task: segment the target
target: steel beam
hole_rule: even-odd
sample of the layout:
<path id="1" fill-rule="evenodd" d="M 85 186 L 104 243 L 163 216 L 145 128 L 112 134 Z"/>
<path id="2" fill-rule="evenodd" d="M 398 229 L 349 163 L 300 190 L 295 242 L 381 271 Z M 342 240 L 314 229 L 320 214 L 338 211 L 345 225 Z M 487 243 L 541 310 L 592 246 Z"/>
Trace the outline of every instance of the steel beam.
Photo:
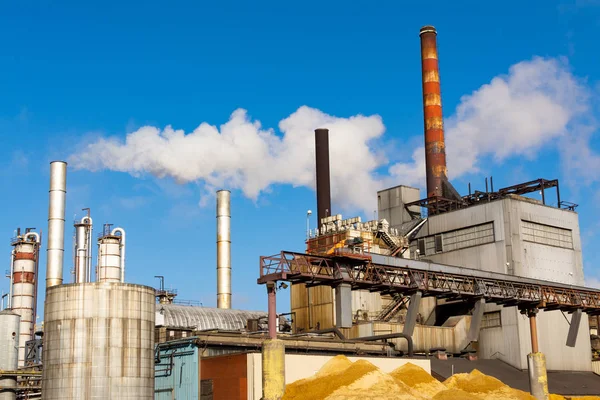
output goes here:
<path id="1" fill-rule="evenodd" d="M 411 295 L 405 322 L 403 330 L 403 334 L 407 336 L 412 337 L 417 320 L 420 303 L 422 296 L 422 292 L 418 291 L 412 295 Z"/>
<path id="2" fill-rule="evenodd" d="M 479 337 L 480 329 L 484 311 L 485 299 L 481 298 L 476 301 L 471 320 L 469 331 L 467 337 L 469 341 L 477 341 Z"/>
<path id="3" fill-rule="evenodd" d="M 575 347 L 576 343 L 582 316 L 583 313 L 581 309 L 579 309 L 573 312 L 569 330 L 566 343 L 567 347 Z"/>

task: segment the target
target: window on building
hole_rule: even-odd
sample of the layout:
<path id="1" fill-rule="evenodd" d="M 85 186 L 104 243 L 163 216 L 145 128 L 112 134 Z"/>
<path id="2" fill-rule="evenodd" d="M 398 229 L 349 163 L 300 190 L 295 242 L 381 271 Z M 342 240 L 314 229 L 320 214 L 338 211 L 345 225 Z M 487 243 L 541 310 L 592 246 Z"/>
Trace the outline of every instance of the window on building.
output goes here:
<path id="1" fill-rule="evenodd" d="M 481 326 L 482 329 L 485 328 L 499 327 L 502 326 L 501 321 L 501 311 L 495 311 L 493 312 L 487 312 L 483 314 L 483 316 Z"/>
<path id="2" fill-rule="evenodd" d="M 438 253 L 443 252 L 443 239 L 441 234 L 437 235 L 435 235 L 435 252 Z"/>
<path id="3" fill-rule="evenodd" d="M 425 239 L 419 239 L 418 242 L 418 249 L 421 256 L 423 256 L 426 254 Z"/>

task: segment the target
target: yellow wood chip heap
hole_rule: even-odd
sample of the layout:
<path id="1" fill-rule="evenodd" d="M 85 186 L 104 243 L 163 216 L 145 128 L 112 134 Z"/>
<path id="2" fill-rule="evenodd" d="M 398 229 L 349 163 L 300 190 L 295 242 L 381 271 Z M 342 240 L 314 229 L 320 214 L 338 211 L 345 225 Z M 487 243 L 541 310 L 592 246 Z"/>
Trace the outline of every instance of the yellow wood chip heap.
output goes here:
<path id="1" fill-rule="evenodd" d="M 468 374 L 456 374 L 441 383 L 420 367 L 407 363 L 388 374 L 382 371 L 368 361 L 360 360 L 353 363 L 344 356 L 336 356 L 326 363 L 314 376 L 288 384 L 282 400 L 446 400 L 536 400 L 528 393 L 513 389 L 496 379 L 475 370 Z M 556 395 L 551 395 L 551 400 L 561 400 L 566 398 Z M 588 400 L 600 400 L 600 397 L 584 397 Z"/>

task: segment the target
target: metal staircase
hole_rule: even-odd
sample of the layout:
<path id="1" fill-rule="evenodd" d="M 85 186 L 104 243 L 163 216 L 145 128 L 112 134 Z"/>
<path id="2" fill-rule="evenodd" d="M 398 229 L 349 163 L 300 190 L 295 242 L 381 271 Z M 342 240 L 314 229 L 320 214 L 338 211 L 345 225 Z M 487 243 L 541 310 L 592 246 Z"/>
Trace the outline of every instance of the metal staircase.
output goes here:
<path id="1" fill-rule="evenodd" d="M 378 321 L 383 321 L 388 322 L 394 318 L 402 308 L 404 306 L 407 304 L 410 298 L 395 293 L 392 295 L 393 299 L 380 313 L 377 318 Z"/>
<path id="2" fill-rule="evenodd" d="M 400 241 L 388 233 L 388 232 L 381 230 L 379 232 L 378 230 L 378 235 L 388 247 L 390 250 L 390 255 L 394 256 L 402 249 L 402 245 Z"/>

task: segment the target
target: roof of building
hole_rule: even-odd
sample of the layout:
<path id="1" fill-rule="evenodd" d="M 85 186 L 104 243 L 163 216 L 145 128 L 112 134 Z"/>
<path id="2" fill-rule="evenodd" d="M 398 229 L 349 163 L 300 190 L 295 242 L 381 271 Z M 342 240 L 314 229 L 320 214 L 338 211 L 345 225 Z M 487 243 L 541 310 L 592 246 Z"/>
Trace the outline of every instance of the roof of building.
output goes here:
<path id="1" fill-rule="evenodd" d="M 191 328 L 197 330 L 210 330 L 214 329 L 225 330 L 241 330 L 246 328 L 248 319 L 267 318 L 267 312 L 241 310 L 212 308 L 206 307 L 188 306 L 173 304 L 157 304 L 156 307 L 157 316 L 156 325 L 160 326 L 186 328 Z M 159 315 L 162 315 L 162 319 Z"/>

